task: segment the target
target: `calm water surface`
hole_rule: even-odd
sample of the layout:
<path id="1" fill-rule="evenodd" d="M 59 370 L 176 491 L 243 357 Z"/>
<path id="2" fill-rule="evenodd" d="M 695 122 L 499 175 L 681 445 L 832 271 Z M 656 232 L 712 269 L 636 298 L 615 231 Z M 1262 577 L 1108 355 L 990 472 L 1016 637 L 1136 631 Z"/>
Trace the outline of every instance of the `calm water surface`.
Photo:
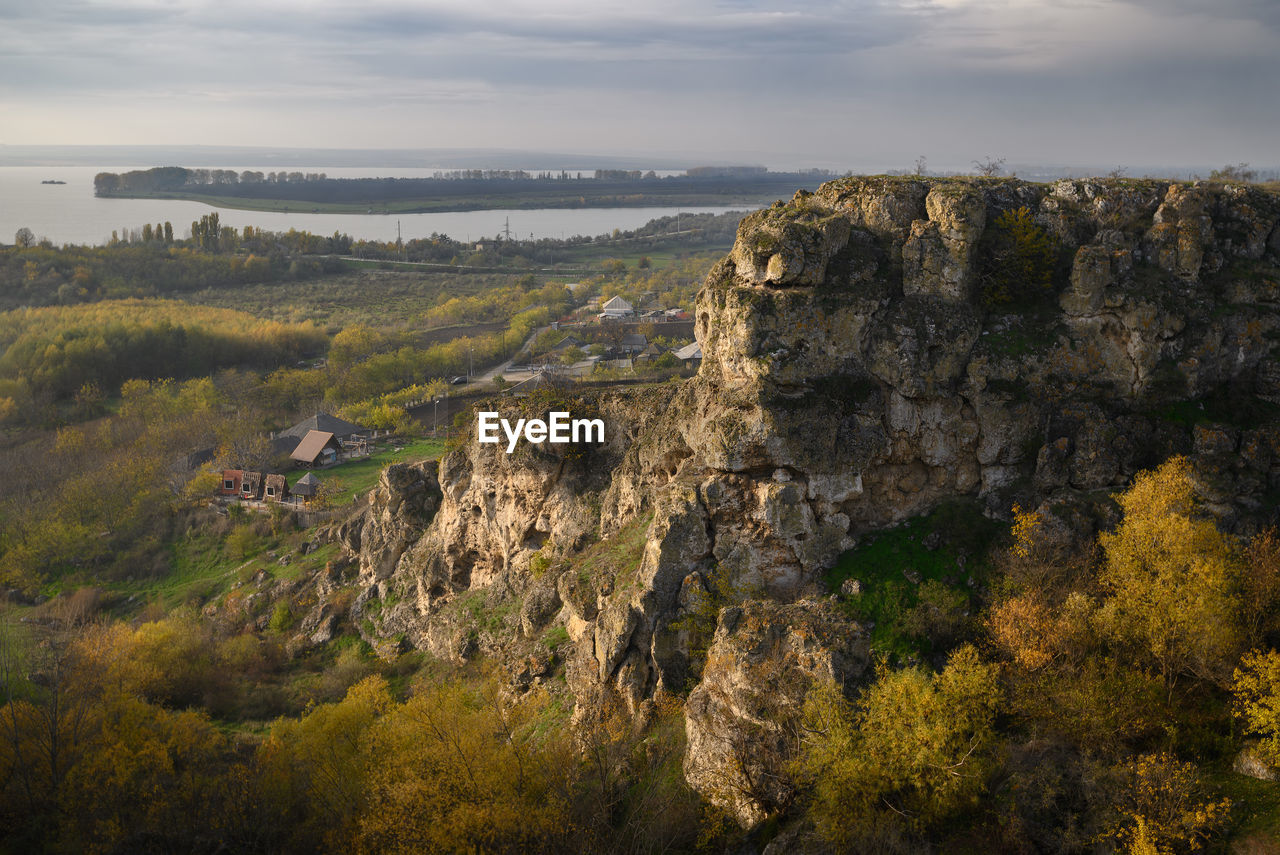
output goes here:
<path id="1" fill-rule="evenodd" d="M 145 223 L 172 222 L 176 235 L 188 235 L 191 222 L 216 209 L 222 224 L 241 228 L 247 225 L 279 232 L 294 228 L 326 236 L 340 231 L 358 239 L 395 240 L 398 220 L 404 240 L 440 233 L 466 241 L 498 235 L 509 218 L 512 235 L 521 239 L 601 234 L 637 228 L 657 217 L 676 215 L 676 207 L 637 208 L 499 210 L 422 214 L 367 215 L 253 212 L 207 206 L 201 203 L 173 200 L 103 199 L 93 196 L 93 178 L 99 171 L 122 172 L 138 167 L 0 167 L 0 243 L 12 243 L 15 231 L 24 226 L 58 244 L 101 244 L 108 241 L 113 230 L 138 229 Z M 430 177 L 435 169 L 308 168 L 295 171 L 326 173 L 330 177 Z M 681 209 L 685 213 L 722 213 L 732 208 L 713 206 Z M 221 169 L 276 171 L 280 167 L 226 166 Z M 65 180 L 64 185 L 43 185 L 42 180 Z"/>

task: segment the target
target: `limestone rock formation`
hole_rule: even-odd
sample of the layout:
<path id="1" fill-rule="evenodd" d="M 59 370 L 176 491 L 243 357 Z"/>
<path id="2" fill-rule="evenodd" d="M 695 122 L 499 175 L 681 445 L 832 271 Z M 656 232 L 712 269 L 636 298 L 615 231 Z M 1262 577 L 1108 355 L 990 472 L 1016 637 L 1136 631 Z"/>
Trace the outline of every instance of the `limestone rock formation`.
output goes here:
<path id="1" fill-rule="evenodd" d="M 441 494 L 435 461 L 416 465 L 393 464 L 382 472 L 377 486 L 371 495 L 368 508 L 340 527 L 336 536 L 349 552 L 359 557 L 360 582 L 367 586 L 391 577 L 404 553 L 421 535 L 433 518 L 440 504 Z"/>
<path id="2" fill-rule="evenodd" d="M 617 693 L 633 711 L 658 692 L 685 692 L 701 641 L 690 620 L 709 597 L 796 603 L 827 595 L 821 574 L 866 532 L 893 525 L 957 496 L 976 497 L 994 515 L 1080 493 L 1111 490 L 1174 453 L 1190 453 L 1214 509 L 1228 525 L 1253 525 L 1280 484 L 1280 197 L 1259 188 L 1145 181 L 1061 181 L 1047 186 L 1003 180 L 871 177 L 840 179 L 743 219 L 733 252 L 711 271 L 696 302 L 696 332 L 705 356 L 699 375 L 679 385 L 581 395 L 569 409 L 595 411 L 606 420 L 606 445 L 567 453 L 564 446 L 524 446 L 514 454 L 472 441 L 447 455 L 439 466 L 439 508 L 426 526 L 393 533 L 396 510 L 375 500 L 358 531 L 343 540 L 359 558 L 369 598 L 384 598 L 374 629 L 457 659 L 501 632 L 527 637 L 562 624 L 568 635 L 566 675 L 581 705 L 603 692 Z M 989 284 L 1020 262 L 1016 236 L 1001 232 L 1002 214 L 1025 208 L 1057 257 L 1031 278 L 1053 283 L 1009 305 L 993 299 Z M 731 731 L 732 683 L 752 680 L 750 663 L 725 670 L 708 664 L 690 710 Z M 736 622 L 766 606 L 722 611 L 736 623 L 716 629 L 716 645 L 746 644 Z M 480 631 L 457 623 L 460 602 L 493 612 Z M 762 638 L 779 645 L 793 616 L 780 612 Z M 627 554 L 604 562 L 573 563 L 586 547 Z M 623 535 L 644 525 L 634 550 Z M 738 805 L 743 820 L 759 809 Z M 693 780 L 707 764 L 693 760 Z"/>
<path id="3" fill-rule="evenodd" d="M 786 768 L 798 739 L 797 728 L 806 693 L 815 680 L 853 686 L 870 663 L 867 635 L 826 600 L 806 600 L 786 605 L 753 599 L 722 611 L 701 681 L 687 699 L 688 746 L 684 766 L 687 780 L 719 807 L 733 814 L 745 828 L 755 824 L 772 812 L 786 806 L 791 796 Z"/>

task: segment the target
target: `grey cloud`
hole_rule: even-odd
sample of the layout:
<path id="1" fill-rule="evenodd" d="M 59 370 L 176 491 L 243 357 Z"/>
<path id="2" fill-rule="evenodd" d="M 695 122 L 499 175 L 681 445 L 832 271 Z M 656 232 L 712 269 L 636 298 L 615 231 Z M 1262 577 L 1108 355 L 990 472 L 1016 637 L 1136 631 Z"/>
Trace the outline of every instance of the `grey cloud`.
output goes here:
<path id="1" fill-rule="evenodd" d="M 1047 0 L 1036 6 L 999 0 L 952 3 L 824 0 L 784 6 L 756 0 L 661 0 L 615 7 L 549 0 L 527 15 L 456 0 L 425 5 L 384 0 L 361 4 L 322 0 L 284 5 L 270 0 L 128 4 L 0 0 L 0 94 L 32 114 L 59 97 L 98 100 L 120 115 L 214 103 L 233 128 L 237 115 L 276 110 L 282 127 L 296 121 L 308 134 L 363 134 L 378 146 L 411 104 L 425 126 L 446 133 L 490 133 L 532 125 L 555 146 L 556 134 L 605 146 L 684 137 L 754 146 L 819 145 L 895 152 L 925 137 L 976 148 L 969 156 L 1016 154 L 1013 147 L 1074 152 L 1073 134 L 1100 144 L 1156 134 L 1176 144 L 1207 144 L 1197 121 L 1229 122 L 1254 141 L 1278 130 L 1270 82 L 1280 77 L 1280 3 L 1275 0 L 1125 0 L 1121 3 Z M 1246 51 L 1224 34 L 1245 28 L 1203 27 L 1195 16 L 1207 13 L 1226 21 L 1257 21 Z M 309 114 L 339 107 L 353 119 L 338 129 Z M 254 143 L 260 124 L 244 120 L 235 137 L 208 141 Z M 1074 29 L 1052 30 L 1053 14 L 1067 14 Z M 1135 9 L 1161 16 L 1161 36 L 1151 35 L 1151 18 Z M 635 125 L 622 125 L 619 116 L 641 116 Z"/>

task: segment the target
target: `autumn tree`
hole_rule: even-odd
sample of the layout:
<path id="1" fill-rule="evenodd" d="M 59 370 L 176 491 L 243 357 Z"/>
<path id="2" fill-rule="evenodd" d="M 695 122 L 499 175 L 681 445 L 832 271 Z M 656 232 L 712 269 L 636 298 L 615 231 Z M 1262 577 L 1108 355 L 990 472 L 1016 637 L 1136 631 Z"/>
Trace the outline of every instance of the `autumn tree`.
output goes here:
<path id="1" fill-rule="evenodd" d="M 1244 644 L 1241 587 L 1244 570 L 1238 545 L 1200 513 L 1187 458 L 1173 457 L 1155 470 L 1137 474 L 1131 487 L 1118 498 L 1124 518 L 1115 531 L 1099 537 L 1106 558 L 1100 580 L 1108 596 L 1098 616 L 1108 636 L 1156 667 L 1170 695 L 1181 677 L 1191 677 L 1225 684 Z"/>
<path id="2" fill-rule="evenodd" d="M 477 689 L 450 682 L 417 695 L 380 720 L 370 733 L 367 751 L 377 761 L 370 765 L 364 798 L 371 808 L 360 817 L 356 841 L 359 852 L 412 853 L 427 851 L 558 851 L 564 848 L 568 807 L 563 780 L 574 768 L 543 743 L 553 735 L 539 735 L 535 723 L 547 700 L 538 694 L 507 704 L 492 685 Z M 560 762 L 546 762 L 556 756 Z"/>
<path id="3" fill-rule="evenodd" d="M 348 850 L 370 795 L 367 784 L 372 758 L 366 750 L 365 735 L 390 709 L 393 703 L 385 678 L 369 677 L 351 688 L 341 702 L 319 706 L 300 719 L 282 719 L 276 723 L 258 751 L 258 766 L 264 797 L 279 815 L 293 817 L 294 850 Z"/>
<path id="4" fill-rule="evenodd" d="M 985 787 L 999 696 L 996 667 L 980 660 L 974 647 L 966 645 L 953 652 L 943 672 L 932 674 L 916 667 L 893 672 L 883 670 L 855 705 L 849 704 L 836 686 L 830 684 L 813 689 L 805 702 L 805 737 L 798 769 L 814 788 L 813 813 L 821 831 L 834 842 L 849 845 L 866 819 L 887 809 L 918 829 L 934 823 L 973 800 Z"/>
<path id="5" fill-rule="evenodd" d="M 1125 781 L 1117 806 L 1120 818 L 1113 828 L 1113 836 L 1127 851 L 1136 855 L 1173 855 L 1186 852 L 1200 852 L 1211 839 L 1229 823 L 1231 802 L 1227 799 L 1216 799 L 1207 792 L 1194 765 L 1166 753 L 1142 755 L 1126 765 L 1123 776 Z"/>
<path id="6" fill-rule="evenodd" d="M 1235 703 L 1235 712 L 1243 721 L 1248 731 L 1260 738 L 1258 749 L 1264 761 L 1273 766 L 1280 766 L 1280 652 L 1255 650 L 1244 657 L 1234 674 L 1232 689 Z"/>

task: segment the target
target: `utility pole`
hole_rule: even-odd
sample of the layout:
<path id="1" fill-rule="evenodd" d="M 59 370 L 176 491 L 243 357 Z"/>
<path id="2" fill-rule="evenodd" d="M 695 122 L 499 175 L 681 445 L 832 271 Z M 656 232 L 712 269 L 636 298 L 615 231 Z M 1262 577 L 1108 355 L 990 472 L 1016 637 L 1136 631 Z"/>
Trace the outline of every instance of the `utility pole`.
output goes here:
<path id="1" fill-rule="evenodd" d="M 473 350 L 471 346 L 468 347 L 469 366 L 468 377 L 470 378 L 474 373 Z"/>

